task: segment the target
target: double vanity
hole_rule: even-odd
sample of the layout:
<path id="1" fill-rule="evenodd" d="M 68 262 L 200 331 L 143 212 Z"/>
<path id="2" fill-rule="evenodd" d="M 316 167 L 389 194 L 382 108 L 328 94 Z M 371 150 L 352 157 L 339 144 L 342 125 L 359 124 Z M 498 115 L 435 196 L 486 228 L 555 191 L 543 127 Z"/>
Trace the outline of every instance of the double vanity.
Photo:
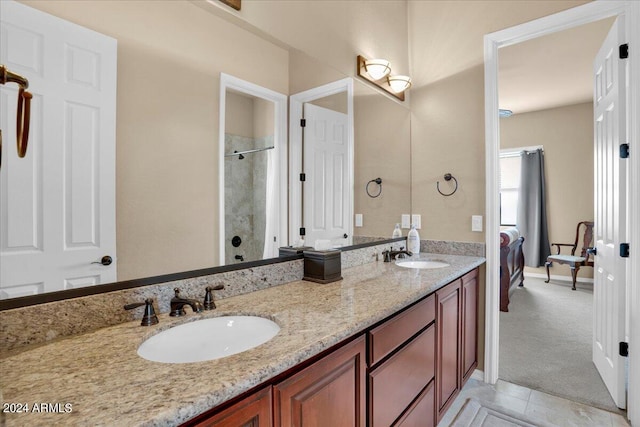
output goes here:
<path id="1" fill-rule="evenodd" d="M 158 314 L 159 324 L 143 327 L 138 320 L 58 339 L 11 354 L 0 360 L 2 404 L 49 404 L 50 412 L 3 412 L 1 425 L 186 425 L 250 425 L 254 426 L 307 424 L 311 418 L 321 425 L 370 426 L 434 426 L 477 365 L 478 267 L 485 263 L 482 257 L 425 254 L 398 262 L 375 261 L 342 270 L 343 279 L 326 285 L 300 280 L 216 301 L 217 309 L 194 314 L 188 306 L 184 316 L 172 317 L 167 313 Z M 214 353 L 200 356 L 199 335 L 203 342 L 213 343 Z M 143 348 L 157 339 L 160 346 L 144 354 Z"/>

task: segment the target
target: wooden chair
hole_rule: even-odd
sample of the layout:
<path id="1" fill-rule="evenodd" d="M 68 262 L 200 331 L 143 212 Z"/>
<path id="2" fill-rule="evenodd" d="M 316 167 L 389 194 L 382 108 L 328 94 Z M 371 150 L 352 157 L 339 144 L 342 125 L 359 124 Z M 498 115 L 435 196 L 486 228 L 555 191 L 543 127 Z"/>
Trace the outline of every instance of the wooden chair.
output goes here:
<path id="1" fill-rule="evenodd" d="M 572 290 L 576 290 L 576 279 L 579 268 L 585 266 L 594 267 L 594 262 L 589 260 L 590 254 L 587 250 L 591 247 L 593 236 L 593 230 L 594 222 L 582 221 L 577 224 L 575 241 L 573 244 L 555 243 L 550 244 L 557 247 L 557 254 L 548 256 L 547 260 L 545 264 L 548 278 L 544 283 L 549 283 L 550 279 L 549 268 L 552 263 L 567 264 L 570 266 L 572 278 Z M 561 255 L 561 246 L 571 247 L 571 255 Z M 582 234 L 582 247 L 579 256 L 575 254 L 577 248 L 579 243 L 579 239 Z"/>

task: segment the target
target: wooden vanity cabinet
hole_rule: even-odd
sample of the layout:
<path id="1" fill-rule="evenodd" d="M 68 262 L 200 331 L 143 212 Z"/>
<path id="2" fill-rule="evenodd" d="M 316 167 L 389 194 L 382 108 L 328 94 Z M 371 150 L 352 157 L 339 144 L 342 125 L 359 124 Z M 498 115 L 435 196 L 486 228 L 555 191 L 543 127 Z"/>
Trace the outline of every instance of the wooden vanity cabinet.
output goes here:
<path id="1" fill-rule="evenodd" d="M 273 427 L 272 402 L 272 396 L 271 385 L 251 395 L 230 407 L 219 413 L 194 425 L 198 427 Z"/>
<path id="2" fill-rule="evenodd" d="M 438 422 L 440 420 L 453 401 L 464 384 L 472 374 L 477 365 L 477 313 L 478 291 L 478 269 L 468 273 L 461 278 L 436 291 L 436 339 L 437 343 L 435 396 Z"/>
<path id="3" fill-rule="evenodd" d="M 238 427 L 297 426 L 326 427 L 432 427 L 437 424 L 477 365 L 477 329 L 478 273 L 476 269 L 436 291 L 435 293 L 404 310 L 307 366 L 243 399 L 222 411 L 211 410 L 211 416 L 204 415 L 185 424 L 192 426 Z"/>
<path id="4" fill-rule="evenodd" d="M 301 426 L 364 427 L 366 422 L 366 382 L 365 337 L 361 336 L 285 380 L 274 386 L 274 422 L 276 426 Z"/>

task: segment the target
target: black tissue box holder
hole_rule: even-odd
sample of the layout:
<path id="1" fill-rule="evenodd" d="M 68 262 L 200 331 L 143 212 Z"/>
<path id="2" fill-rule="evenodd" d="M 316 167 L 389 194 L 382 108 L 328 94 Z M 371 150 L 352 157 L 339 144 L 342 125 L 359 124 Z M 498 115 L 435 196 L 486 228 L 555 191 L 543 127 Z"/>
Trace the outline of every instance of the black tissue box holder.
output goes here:
<path id="1" fill-rule="evenodd" d="M 341 251 L 335 250 L 322 251 L 308 250 L 304 250 L 304 273 L 303 280 L 324 284 L 342 280 L 341 271 Z"/>

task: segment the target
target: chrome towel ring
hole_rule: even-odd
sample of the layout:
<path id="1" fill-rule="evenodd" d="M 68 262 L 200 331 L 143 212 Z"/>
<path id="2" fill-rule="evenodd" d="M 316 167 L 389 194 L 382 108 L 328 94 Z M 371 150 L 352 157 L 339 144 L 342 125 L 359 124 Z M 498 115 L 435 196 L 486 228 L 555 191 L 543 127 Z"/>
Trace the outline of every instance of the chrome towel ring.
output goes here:
<path id="1" fill-rule="evenodd" d="M 455 182 L 455 186 L 454 190 L 450 193 L 446 194 L 441 191 L 439 187 L 439 180 L 437 183 L 437 189 L 440 194 L 444 196 L 450 196 L 454 194 L 457 190 L 458 188 L 458 184 L 457 179 L 450 174 L 451 173 L 446 173 L 444 176 L 445 181 L 449 181 L 453 179 Z"/>

